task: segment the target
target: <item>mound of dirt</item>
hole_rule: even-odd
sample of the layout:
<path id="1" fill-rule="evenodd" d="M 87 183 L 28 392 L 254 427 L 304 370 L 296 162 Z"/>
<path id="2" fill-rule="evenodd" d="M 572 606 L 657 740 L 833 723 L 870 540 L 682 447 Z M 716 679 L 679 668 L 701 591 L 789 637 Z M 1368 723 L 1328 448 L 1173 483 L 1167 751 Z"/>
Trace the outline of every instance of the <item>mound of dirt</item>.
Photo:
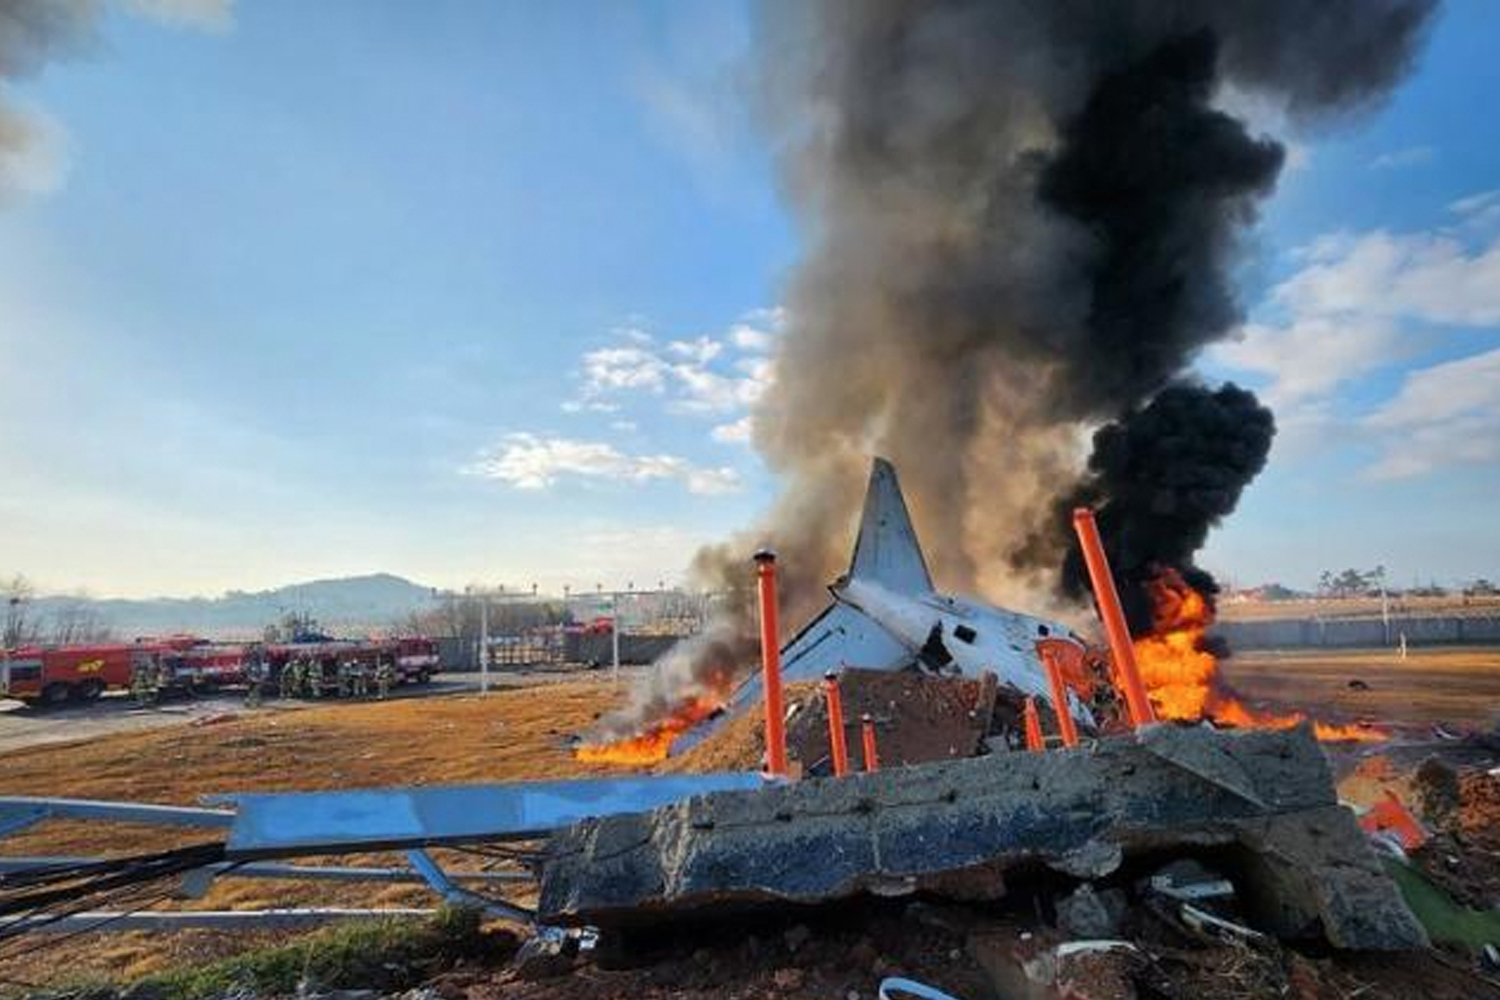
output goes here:
<path id="1" fill-rule="evenodd" d="M 990 728 L 996 705 L 996 685 L 992 675 L 981 681 L 930 676 L 913 670 L 875 671 L 848 668 L 839 679 L 850 767 L 855 771 L 864 768 L 860 719 L 869 714 L 875 729 L 880 766 L 898 766 L 977 755 Z M 662 772 L 699 772 L 761 768 L 765 749 L 761 709 L 755 705 L 720 726 L 718 731 L 690 750 L 663 763 Z M 788 755 L 807 775 L 825 775 L 831 772 L 827 700 L 820 683 L 791 684 L 786 690 Z"/>

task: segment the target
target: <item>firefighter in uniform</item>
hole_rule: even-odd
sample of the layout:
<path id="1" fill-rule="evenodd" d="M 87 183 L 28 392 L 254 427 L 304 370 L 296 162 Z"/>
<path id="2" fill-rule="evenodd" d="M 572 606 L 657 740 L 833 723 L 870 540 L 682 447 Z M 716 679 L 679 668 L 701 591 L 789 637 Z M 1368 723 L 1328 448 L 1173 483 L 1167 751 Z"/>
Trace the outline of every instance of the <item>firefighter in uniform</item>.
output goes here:
<path id="1" fill-rule="evenodd" d="M 295 696 L 301 683 L 297 662 L 290 659 L 282 665 L 280 673 L 280 695 L 282 699 L 288 699 Z"/>
<path id="2" fill-rule="evenodd" d="M 361 699 L 369 698 L 369 666 L 362 660 L 354 664 L 352 681 L 354 697 Z"/>
<path id="3" fill-rule="evenodd" d="M 156 699 L 157 687 L 154 666 L 149 658 L 139 657 L 133 661 L 130 683 L 130 691 L 138 706 L 143 706 L 153 703 Z"/>
<path id="4" fill-rule="evenodd" d="M 247 687 L 246 700 L 246 707 L 252 709 L 260 707 L 262 699 L 262 686 L 265 680 L 266 669 L 264 659 L 257 654 L 248 662 L 246 670 Z"/>
<path id="5" fill-rule="evenodd" d="M 307 695 L 311 698 L 318 699 L 323 696 L 323 664 L 318 660 L 309 658 L 304 661 L 304 677 Z"/>
<path id="6" fill-rule="evenodd" d="M 388 658 L 381 657 L 376 668 L 375 679 L 377 687 L 377 697 L 381 700 L 386 700 L 395 678 L 394 666 Z"/>

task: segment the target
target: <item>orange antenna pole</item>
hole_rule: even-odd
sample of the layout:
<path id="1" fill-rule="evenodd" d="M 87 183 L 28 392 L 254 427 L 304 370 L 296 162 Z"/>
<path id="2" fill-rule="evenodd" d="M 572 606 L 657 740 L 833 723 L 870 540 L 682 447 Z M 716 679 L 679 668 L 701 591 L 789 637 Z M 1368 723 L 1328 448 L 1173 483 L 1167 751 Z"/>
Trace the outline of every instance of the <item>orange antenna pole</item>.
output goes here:
<path id="1" fill-rule="evenodd" d="M 1153 709 L 1140 678 L 1130 634 L 1092 509 L 1080 506 L 1073 513 L 1074 528 L 1079 539 L 1100 615 L 1103 621 L 1118 676 L 1134 727 L 1156 722 Z"/>
<path id="2" fill-rule="evenodd" d="M 765 727 L 767 771 L 773 776 L 786 777 L 788 773 L 785 733 L 785 711 L 781 679 L 775 554 L 766 548 L 754 554 L 757 571 L 765 715 Z"/>
<path id="3" fill-rule="evenodd" d="M 825 674 L 824 684 L 827 706 L 832 765 L 835 777 L 844 777 L 848 772 L 849 766 L 844 717 L 840 689 L 837 674 L 831 670 Z"/>
<path id="4" fill-rule="evenodd" d="M 1026 696 L 1023 714 L 1026 745 L 1028 750 L 1038 752 L 1045 750 L 1045 743 L 1041 728 L 1039 714 L 1033 697 Z"/>
<path id="5" fill-rule="evenodd" d="M 865 773 L 872 773 L 879 770 L 879 762 L 874 721 L 870 713 L 864 713 L 861 718 L 862 744 Z"/>
<path id="6" fill-rule="evenodd" d="M 1057 639 L 1044 639 L 1037 643 L 1038 652 L 1046 671 L 1060 735 L 1065 748 L 1078 745 L 1078 736 L 1075 722 L 1069 708 L 1061 660 L 1067 654 L 1057 647 L 1066 645 L 1069 651 L 1075 651 L 1076 647 Z"/>

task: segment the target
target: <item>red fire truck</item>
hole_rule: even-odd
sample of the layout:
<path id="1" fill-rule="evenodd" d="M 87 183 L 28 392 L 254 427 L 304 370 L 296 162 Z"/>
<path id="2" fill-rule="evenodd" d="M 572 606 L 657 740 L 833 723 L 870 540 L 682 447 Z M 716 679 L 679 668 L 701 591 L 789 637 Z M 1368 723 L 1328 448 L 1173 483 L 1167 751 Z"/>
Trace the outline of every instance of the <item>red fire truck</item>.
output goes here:
<path id="1" fill-rule="evenodd" d="M 328 641 L 262 645 L 210 643 L 192 636 L 174 636 L 167 639 L 66 646 L 32 646 L 0 651 L 0 695 L 44 705 L 93 700 L 109 690 L 128 690 L 134 670 L 151 667 L 157 691 L 193 692 L 249 683 L 251 663 L 263 665 L 263 680 L 274 687 L 284 666 L 299 659 L 321 667 L 325 689 L 337 689 L 340 663 L 359 662 L 372 672 L 381 661 L 394 663 L 396 684 L 428 682 L 439 667 L 437 644 L 431 639 L 409 638 L 374 641 Z"/>
<path id="2" fill-rule="evenodd" d="M 240 685 L 246 682 L 246 666 L 259 647 L 248 645 L 208 643 L 192 638 L 166 640 L 167 648 L 160 653 L 158 663 L 161 673 L 161 686 L 169 689 L 193 691 Z"/>
<path id="3" fill-rule="evenodd" d="M 440 662 L 438 646 L 434 640 L 426 638 L 407 637 L 389 640 L 387 644 L 394 647 L 398 682 L 428 683 L 434 673 L 438 672 Z"/>
<path id="4" fill-rule="evenodd" d="M 135 664 L 147 662 L 167 651 L 168 647 L 153 643 L 110 643 L 54 647 L 35 646 L 0 652 L 0 693 L 23 701 L 54 705 L 70 700 L 85 701 L 97 698 L 107 690 L 128 688 Z"/>

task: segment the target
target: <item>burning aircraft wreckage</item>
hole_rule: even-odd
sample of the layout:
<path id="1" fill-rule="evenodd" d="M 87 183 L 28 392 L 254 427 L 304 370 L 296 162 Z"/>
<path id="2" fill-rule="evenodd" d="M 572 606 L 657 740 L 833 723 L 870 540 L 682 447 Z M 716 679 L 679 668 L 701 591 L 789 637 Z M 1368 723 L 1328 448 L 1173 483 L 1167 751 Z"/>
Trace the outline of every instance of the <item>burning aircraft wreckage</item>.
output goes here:
<path id="1" fill-rule="evenodd" d="M 1304 128 L 1343 119 L 1385 96 L 1414 60 L 1433 8 L 1429 0 L 1031 3 L 871 0 L 862 4 L 772 4 L 763 27 L 767 113 L 808 248 L 786 287 L 787 322 L 755 421 L 755 446 L 787 485 L 762 534 L 785 561 L 727 546 L 700 554 L 716 587 L 758 582 L 756 610 L 684 643 L 632 700 L 575 748 L 581 759 L 656 769 L 615 779 L 222 796 L 197 808 L 54 799 L 0 798 L 0 837 L 61 817 L 198 827 L 204 842 L 143 857 L 0 859 L 0 937 L 46 931 L 275 919 L 295 924 L 349 913 L 100 910 L 136 886 L 182 877 L 184 894 L 233 877 L 419 880 L 444 898 L 535 929 L 538 943 L 604 941 L 776 908 L 906 896 L 991 906 L 1084 894 L 1156 904 L 1183 934 L 1263 944 L 1272 936 L 1361 950 L 1420 949 L 1428 940 L 1362 826 L 1377 826 L 1338 802 L 1324 740 L 1378 740 L 1381 733 L 1255 709 L 1223 686 L 1211 637 L 1214 585 L 1191 558 L 1268 459 L 1275 420 L 1248 390 L 1193 382 L 1195 358 L 1240 326 L 1232 279 L 1240 238 L 1275 185 L 1286 151 L 1227 104 L 1263 100 Z M 838 563 L 864 457 L 873 449 L 901 460 L 926 523 L 943 527 L 920 548 L 892 466 L 876 461 L 850 563 L 825 610 L 783 645 L 777 616 L 783 599 L 799 616 Z M 929 565 L 946 587 L 999 595 L 1010 575 L 1043 578 L 1080 609 L 1092 592 L 1106 642 L 1096 646 L 1068 624 L 938 592 Z M 499 845 L 518 863 L 502 870 L 445 871 L 432 848 Z M 378 869 L 296 865 L 293 858 L 406 851 L 406 866 Z M 1085 469 L 1076 466 L 1079 429 L 1097 428 Z M 1189 860 L 1214 876 L 1177 878 L 1168 869 Z"/>
<path id="2" fill-rule="evenodd" d="M 444 899 L 534 927 L 547 947 L 648 927 L 781 905 L 826 904 L 865 895 L 923 895 L 982 904 L 1005 899 L 1013 880 L 1046 871 L 1071 884 L 1108 883 L 1148 858 L 1209 857 L 1240 886 L 1246 924 L 1223 922 L 1231 934 L 1315 938 L 1350 950 L 1423 948 L 1426 937 L 1350 810 L 1337 801 L 1328 763 L 1309 725 L 1231 729 L 1161 721 L 1150 648 L 1159 636 L 1132 643 L 1089 510 L 1076 520 L 1112 652 L 1103 656 L 1068 626 L 935 591 L 891 465 L 875 462 L 849 572 L 831 587 L 832 604 L 783 646 L 777 640 L 774 556 L 757 554 L 762 670 L 679 742 L 684 760 L 747 723 L 761 733 L 765 767 L 738 771 L 516 784 L 218 796 L 201 809 L 56 799 L 0 799 L 0 836 L 58 817 L 199 827 L 217 839 L 145 857 L 8 861 L 0 869 L 0 934 L 135 927 L 219 926 L 260 918 L 292 924 L 357 914 L 341 911 L 115 913 L 91 908 L 133 883 L 177 876 L 201 890 L 215 877 L 338 878 L 360 870 L 288 864 L 294 858 L 401 849 L 410 866 L 380 876 L 424 881 Z M 932 722 L 906 712 L 895 695 L 879 718 L 846 719 L 841 706 L 884 678 L 908 687 L 963 685 L 962 711 Z M 539 840 L 527 869 L 510 872 L 445 872 L 429 848 Z M 822 680 L 827 715 L 817 735 L 787 716 L 786 691 Z M 495 892 L 497 884 L 533 882 L 536 906 L 524 907 Z M 938 752 L 919 753 L 923 725 L 946 726 Z M 852 768 L 846 732 L 859 724 L 863 773 Z M 1002 718 L 1017 724 L 1015 748 L 994 727 Z M 953 725 L 977 737 L 958 754 Z M 1221 921 L 1190 903 L 1190 921 Z"/>

